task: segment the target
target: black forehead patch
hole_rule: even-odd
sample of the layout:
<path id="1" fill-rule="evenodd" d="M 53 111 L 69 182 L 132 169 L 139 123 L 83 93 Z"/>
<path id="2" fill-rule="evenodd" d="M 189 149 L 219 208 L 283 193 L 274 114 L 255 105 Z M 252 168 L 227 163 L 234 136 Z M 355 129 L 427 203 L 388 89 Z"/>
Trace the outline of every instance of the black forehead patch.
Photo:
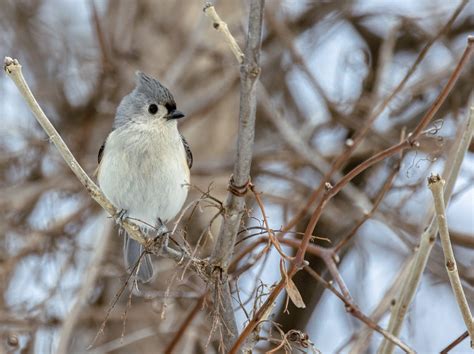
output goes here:
<path id="1" fill-rule="evenodd" d="M 164 105 L 176 105 L 173 97 L 169 90 L 164 86 L 157 80 L 149 76 L 142 72 L 138 71 L 136 72 L 137 78 L 137 85 L 136 89 L 138 92 L 147 96 L 154 100 L 156 100 L 158 104 Z"/>

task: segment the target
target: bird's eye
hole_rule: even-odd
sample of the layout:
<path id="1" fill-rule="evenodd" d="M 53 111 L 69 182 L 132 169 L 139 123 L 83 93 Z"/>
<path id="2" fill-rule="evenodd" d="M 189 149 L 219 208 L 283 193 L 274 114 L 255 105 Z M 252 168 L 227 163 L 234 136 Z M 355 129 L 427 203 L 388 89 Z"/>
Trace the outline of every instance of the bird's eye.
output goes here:
<path id="1" fill-rule="evenodd" d="M 158 112 L 158 106 L 155 104 L 150 104 L 148 108 L 148 111 L 149 113 L 154 115 L 155 114 Z"/>
<path id="2" fill-rule="evenodd" d="M 165 106 L 166 110 L 167 108 L 168 113 L 172 113 L 171 112 L 176 110 L 176 104 L 172 103 L 166 103 Z"/>

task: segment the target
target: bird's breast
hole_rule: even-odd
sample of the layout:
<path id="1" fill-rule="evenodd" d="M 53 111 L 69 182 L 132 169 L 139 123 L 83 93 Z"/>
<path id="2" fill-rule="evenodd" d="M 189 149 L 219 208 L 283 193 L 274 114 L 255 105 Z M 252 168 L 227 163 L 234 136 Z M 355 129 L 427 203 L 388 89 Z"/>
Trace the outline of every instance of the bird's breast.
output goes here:
<path id="1" fill-rule="evenodd" d="M 176 136 L 152 131 L 128 131 L 113 131 L 107 140 L 98 177 L 99 183 L 105 194 L 117 208 L 128 210 L 128 217 L 136 218 L 154 226 L 158 218 L 165 222 L 175 217 L 182 207 L 187 196 L 189 180 L 189 170 L 183 162 L 185 155 L 180 137 L 176 129 Z"/>

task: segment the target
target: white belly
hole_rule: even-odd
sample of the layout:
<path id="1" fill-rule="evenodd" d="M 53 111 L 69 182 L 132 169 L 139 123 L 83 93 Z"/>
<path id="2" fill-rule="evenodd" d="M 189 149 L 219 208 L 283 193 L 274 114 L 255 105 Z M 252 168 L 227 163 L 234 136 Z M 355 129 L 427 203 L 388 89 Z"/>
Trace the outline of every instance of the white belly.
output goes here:
<path id="1" fill-rule="evenodd" d="M 181 209 L 187 197 L 189 178 L 189 170 L 187 166 L 183 144 L 176 128 L 176 134 L 164 134 L 156 129 L 133 129 L 132 132 L 123 129 L 114 131 L 108 137 L 99 170 L 98 181 L 101 188 L 106 196 L 117 208 L 126 210 L 128 218 L 135 218 L 152 226 L 156 226 L 159 217 L 164 223 L 175 217 Z"/>

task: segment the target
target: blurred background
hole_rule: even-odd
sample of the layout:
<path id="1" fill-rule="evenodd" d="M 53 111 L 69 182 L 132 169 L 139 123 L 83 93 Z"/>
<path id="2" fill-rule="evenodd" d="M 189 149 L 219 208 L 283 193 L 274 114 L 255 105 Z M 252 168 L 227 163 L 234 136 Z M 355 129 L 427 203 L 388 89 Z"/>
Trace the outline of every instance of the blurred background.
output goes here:
<path id="1" fill-rule="evenodd" d="M 470 0 L 447 31 L 435 37 L 459 6 L 459 1 L 336 0 L 332 1 L 267 0 L 265 14 L 260 77 L 267 94 L 259 97 L 252 179 L 262 197 L 271 228 L 278 230 L 300 211 L 333 162 L 380 101 L 392 92 L 428 41 L 435 41 L 405 86 L 376 120 L 365 140 L 339 170 L 339 176 L 377 152 L 398 142 L 404 129 L 410 131 L 433 102 L 465 47 L 467 35 L 474 32 L 474 2 Z M 90 353 L 163 353 L 174 339 L 178 340 L 175 353 L 218 353 L 220 341 L 213 325 L 212 304 L 201 300 L 206 284 L 189 269 L 178 268 L 172 260 L 155 258 L 160 273 L 153 283 L 140 291 L 127 288 L 113 309 L 109 305 L 126 280 L 121 253 L 121 241 L 115 227 L 84 190 L 47 139 L 11 81 L 3 74 L 0 79 L 0 280 L 0 353 L 51 353 L 65 346 L 70 353 L 86 352 L 110 309 L 109 320 Z M 143 0 L 2 0 L 0 8 L 0 54 L 20 59 L 26 79 L 39 102 L 85 170 L 92 175 L 97 163 L 97 152 L 111 128 L 115 110 L 122 97 L 133 89 L 136 69 L 158 78 L 174 95 L 178 108 L 188 116 L 179 125 L 194 154 L 189 210 L 178 223 L 179 234 L 204 258 L 210 253 L 221 223 L 215 203 L 203 202 L 194 208 L 204 190 L 223 202 L 233 164 L 238 123 L 239 91 L 239 65 L 203 11 L 203 1 Z M 420 148 L 405 154 L 385 194 L 379 192 L 395 167 L 398 157 L 382 162 L 354 179 L 326 208 L 315 234 L 330 239 L 314 241 L 325 248 L 344 238 L 382 196 L 381 203 L 340 252 L 339 270 L 360 309 L 385 328 L 389 320 L 390 301 L 400 288 L 400 279 L 428 222 L 432 200 L 425 181 L 430 172 L 442 173 L 447 154 L 466 117 L 474 70 L 472 59 L 424 137 Z M 294 329 L 307 333 L 312 344 L 323 352 L 375 352 L 382 338 L 345 311 L 343 302 L 302 271 L 294 277 L 307 308 L 289 307 L 289 313 L 282 313 L 285 298 L 281 297 L 271 319 L 285 332 Z M 436 244 L 400 338 L 419 352 L 438 352 L 466 330 L 446 276 L 441 247 Z M 448 212 L 458 265 L 469 303 L 474 304 L 473 250 L 474 246 L 474 145 L 469 146 Z M 280 279 L 279 256 L 274 252 L 253 262 L 263 243 L 237 263 L 232 286 L 238 325 L 242 329 L 259 293 Z M 216 9 L 243 49 L 244 45 L 249 1 L 215 1 Z M 262 227 L 262 215 L 252 196 L 248 195 L 246 216 L 236 253 L 260 237 L 248 227 Z M 329 280 L 325 264 L 315 257 L 307 256 L 312 268 Z M 260 335 L 272 339 L 280 334 L 269 324 Z M 272 340 L 262 340 L 255 351 L 265 351 L 276 345 Z M 304 232 L 310 213 L 292 229 Z M 177 330 L 187 318 L 193 319 L 184 333 Z M 455 351 L 467 351 L 470 343 L 466 340 Z M 294 352 L 311 350 L 295 345 Z"/>

